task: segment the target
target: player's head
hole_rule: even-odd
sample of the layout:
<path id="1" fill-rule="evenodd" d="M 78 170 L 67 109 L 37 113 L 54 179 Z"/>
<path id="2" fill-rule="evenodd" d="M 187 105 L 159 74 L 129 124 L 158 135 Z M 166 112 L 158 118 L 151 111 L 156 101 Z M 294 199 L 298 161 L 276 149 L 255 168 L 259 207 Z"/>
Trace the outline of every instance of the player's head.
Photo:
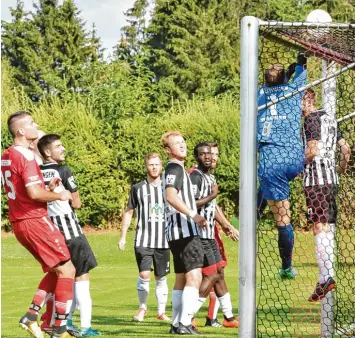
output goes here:
<path id="1" fill-rule="evenodd" d="M 265 72 L 264 77 L 266 86 L 274 86 L 284 84 L 286 81 L 285 71 L 283 66 L 279 64 L 272 64 Z"/>
<path id="2" fill-rule="evenodd" d="M 147 154 L 144 159 L 145 163 L 145 167 L 148 175 L 149 176 L 154 179 L 158 178 L 160 176 L 162 169 L 162 161 L 161 156 L 157 153 L 154 152 Z"/>
<path id="3" fill-rule="evenodd" d="M 311 88 L 309 88 L 305 90 L 302 101 L 302 112 L 305 117 L 307 117 L 311 112 L 315 110 L 316 106 L 316 97 L 317 99 L 316 92 Z"/>
<path id="4" fill-rule="evenodd" d="M 198 144 L 194 147 L 194 155 L 199 167 L 205 170 L 209 170 L 211 167 L 212 162 L 211 161 L 211 149 L 208 143 L 207 142 L 203 142 Z"/>
<path id="5" fill-rule="evenodd" d="M 217 163 L 219 158 L 219 154 L 218 143 L 216 142 L 208 142 L 209 145 L 211 149 L 211 160 L 212 164 L 211 165 L 211 169 L 215 169 L 217 167 Z"/>
<path id="6" fill-rule="evenodd" d="M 35 140 L 38 136 L 38 126 L 33 120 L 29 112 L 23 111 L 17 111 L 9 116 L 7 121 L 8 129 L 14 139 L 17 138 L 24 138 L 29 141 Z"/>
<path id="7" fill-rule="evenodd" d="M 65 155 L 64 153 L 65 149 L 60 139 L 60 136 L 56 134 L 50 134 L 43 136 L 38 142 L 38 149 L 45 162 L 52 161 L 53 161 L 59 164 L 65 160 Z"/>
<path id="8" fill-rule="evenodd" d="M 169 158 L 174 158 L 182 161 L 186 158 L 187 154 L 187 150 L 186 143 L 182 135 L 179 131 L 171 131 L 164 133 L 161 138 L 161 141 L 163 146 L 167 153 Z"/>

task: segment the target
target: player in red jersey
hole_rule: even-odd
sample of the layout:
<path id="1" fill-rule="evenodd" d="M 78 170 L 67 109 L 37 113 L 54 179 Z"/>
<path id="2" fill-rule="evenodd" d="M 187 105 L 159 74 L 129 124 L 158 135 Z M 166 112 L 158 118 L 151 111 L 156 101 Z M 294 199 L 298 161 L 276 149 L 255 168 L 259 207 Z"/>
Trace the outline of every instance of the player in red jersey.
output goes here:
<path id="1" fill-rule="evenodd" d="M 19 321 L 20 326 L 26 330 L 33 336 L 37 338 L 44 337 L 37 323 L 38 314 L 46 300 L 51 294 L 55 294 L 55 307 L 57 315 L 55 319 L 55 326 L 51 338 L 62 338 L 71 337 L 66 328 L 66 320 L 72 301 L 72 294 L 75 269 L 70 259 L 70 255 L 63 236 L 50 220 L 47 214 L 47 202 L 57 200 L 65 201 L 71 198 L 71 194 L 67 190 L 57 193 L 46 190 L 41 172 L 34 155 L 33 151 L 29 149 L 30 145 L 38 136 L 37 125 L 28 112 L 20 111 L 11 115 L 8 119 L 8 128 L 13 138 L 13 144 L 3 154 L 1 160 L 1 167 L 2 179 L 8 200 L 9 210 L 9 218 L 16 238 L 34 257 L 41 265 L 43 270 L 46 274 L 40 283 L 27 312 Z M 57 182 L 52 182 L 53 189 Z"/>

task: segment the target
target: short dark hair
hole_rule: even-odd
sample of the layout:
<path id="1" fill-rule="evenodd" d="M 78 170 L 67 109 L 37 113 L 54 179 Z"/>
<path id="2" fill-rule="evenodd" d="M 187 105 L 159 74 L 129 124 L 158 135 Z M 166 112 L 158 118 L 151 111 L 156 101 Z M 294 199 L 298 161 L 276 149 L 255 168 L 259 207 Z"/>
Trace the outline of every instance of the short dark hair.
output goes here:
<path id="1" fill-rule="evenodd" d="M 40 139 L 38 142 L 37 146 L 40 153 L 43 158 L 46 159 L 47 157 L 45 154 L 45 150 L 54 142 L 58 140 L 60 140 L 61 137 L 59 135 L 55 134 L 47 134 L 40 138 Z"/>
<path id="2" fill-rule="evenodd" d="M 202 147 L 209 147 L 210 149 L 210 146 L 208 142 L 201 142 L 195 146 L 194 149 L 194 154 L 195 158 L 198 157 L 198 149 Z"/>
<path id="3" fill-rule="evenodd" d="M 210 142 L 205 142 L 209 144 L 208 145 L 212 148 L 213 147 L 218 147 L 218 142 L 216 141 L 212 141 Z"/>
<path id="4" fill-rule="evenodd" d="M 265 85 L 268 86 L 272 86 L 279 85 L 285 83 L 285 71 L 283 66 L 279 64 L 272 64 L 265 72 Z"/>
<path id="5" fill-rule="evenodd" d="M 32 116 L 31 115 L 29 112 L 25 111 L 17 111 L 9 116 L 7 122 L 8 129 L 13 138 L 16 136 L 16 130 L 13 129 L 13 124 L 16 119 L 17 121 L 17 118 L 22 117 L 26 115 Z"/>

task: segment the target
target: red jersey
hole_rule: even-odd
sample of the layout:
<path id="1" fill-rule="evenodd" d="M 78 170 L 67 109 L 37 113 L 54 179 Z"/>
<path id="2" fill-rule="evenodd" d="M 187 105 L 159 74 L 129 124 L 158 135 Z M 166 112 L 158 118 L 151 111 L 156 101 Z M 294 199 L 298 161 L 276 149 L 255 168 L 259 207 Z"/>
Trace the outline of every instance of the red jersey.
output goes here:
<path id="1" fill-rule="evenodd" d="M 9 218 L 11 223 L 23 219 L 29 219 L 47 216 L 47 203 L 35 201 L 30 198 L 27 193 L 26 187 L 35 184 L 39 184 L 44 189 L 45 187 L 43 178 L 39 167 L 35 159 L 34 152 L 22 146 L 10 146 L 3 154 L 1 161 L 1 167 L 2 181 L 8 198 L 9 212 Z"/>

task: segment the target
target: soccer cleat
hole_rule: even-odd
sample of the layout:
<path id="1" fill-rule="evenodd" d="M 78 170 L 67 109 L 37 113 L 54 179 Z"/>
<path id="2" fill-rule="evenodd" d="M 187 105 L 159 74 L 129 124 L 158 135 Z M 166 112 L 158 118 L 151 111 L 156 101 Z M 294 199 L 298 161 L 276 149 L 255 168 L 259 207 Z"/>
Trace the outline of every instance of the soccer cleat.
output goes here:
<path id="1" fill-rule="evenodd" d="M 163 314 L 157 315 L 157 319 L 162 321 L 171 322 L 171 320 L 164 312 Z"/>
<path id="2" fill-rule="evenodd" d="M 29 334 L 36 338 L 43 338 L 43 334 L 37 322 L 38 321 L 33 321 L 29 320 L 26 316 L 23 316 L 20 320 L 19 322 L 19 326 L 27 331 L 28 331 Z"/>
<path id="3" fill-rule="evenodd" d="M 297 270 L 295 268 L 291 267 L 290 268 L 284 269 L 280 269 L 279 272 L 279 277 L 282 279 L 286 279 L 291 280 L 295 279 L 295 278 L 298 274 Z"/>
<path id="4" fill-rule="evenodd" d="M 177 331 L 177 328 L 172 325 L 171 326 L 169 333 L 170 334 L 179 334 L 175 331 Z"/>
<path id="5" fill-rule="evenodd" d="M 176 328 L 175 333 L 182 335 L 201 335 L 201 332 L 200 332 L 190 324 L 191 325 L 185 326 L 180 322 L 178 328 Z"/>
<path id="6" fill-rule="evenodd" d="M 90 327 L 91 328 L 84 328 L 80 331 L 81 335 L 81 337 L 88 337 L 99 336 L 101 335 L 99 331 L 95 330 Z"/>
<path id="7" fill-rule="evenodd" d="M 239 321 L 237 317 L 226 318 L 224 315 L 223 327 L 228 328 L 238 328 L 239 326 Z"/>
<path id="8" fill-rule="evenodd" d="M 218 327 L 218 328 L 223 326 L 218 320 L 217 318 L 213 319 L 211 319 L 208 317 L 206 317 L 206 321 L 205 326 Z"/>
<path id="9" fill-rule="evenodd" d="M 81 333 L 76 326 L 73 326 L 68 328 L 67 326 L 67 331 L 71 336 L 76 337 L 80 337 L 82 336 Z"/>
<path id="10" fill-rule="evenodd" d="M 327 293 L 336 288 L 336 284 L 333 278 L 331 276 L 326 282 L 321 284 L 318 282 L 314 291 L 307 301 L 311 302 L 315 302 L 318 301 L 322 299 L 326 296 Z"/>
<path id="11" fill-rule="evenodd" d="M 49 325 L 46 321 L 43 321 L 41 325 L 40 326 L 41 331 L 49 335 L 52 333 L 53 329 L 53 327 Z"/>
<path id="12" fill-rule="evenodd" d="M 140 307 L 134 316 L 133 319 L 138 322 L 143 322 L 147 311 L 145 309 L 141 308 Z"/>
<path id="13" fill-rule="evenodd" d="M 68 319 L 66 325 L 68 330 L 76 331 L 80 331 L 79 330 L 78 326 L 74 325 L 72 319 Z"/>

